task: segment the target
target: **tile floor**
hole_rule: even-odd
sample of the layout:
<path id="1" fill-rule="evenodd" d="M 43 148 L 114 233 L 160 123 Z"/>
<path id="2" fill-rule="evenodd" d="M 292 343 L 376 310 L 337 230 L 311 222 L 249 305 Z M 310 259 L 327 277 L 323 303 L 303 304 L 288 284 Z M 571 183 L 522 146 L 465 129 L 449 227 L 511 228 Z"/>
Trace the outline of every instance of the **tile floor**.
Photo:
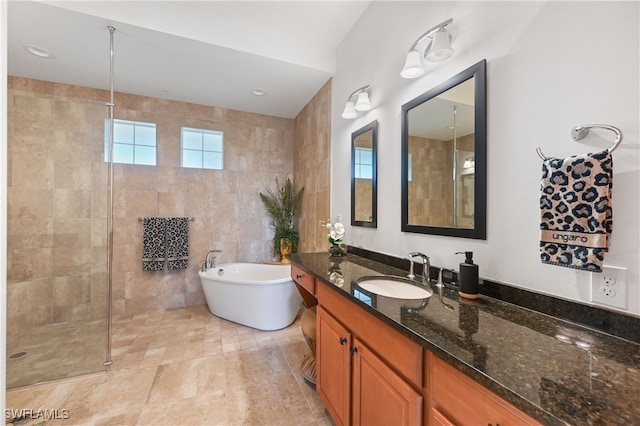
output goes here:
<path id="1" fill-rule="evenodd" d="M 103 364 L 106 358 L 106 320 L 95 320 L 91 321 L 72 321 L 61 323 L 50 324 L 34 328 L 29 332 L 7 337 L 6 385 L 9 389 L 45 381 L 55 380 L 103 371 L 105 368 Z"/>
<path id="2" fill-rule="evenodd" d="M 112 348 L 113 365 L 108 373 L 100 373 L 8 390 L 6 409 L 58 410 L 58 419 L 47 420 L 46 425 L 333 425 L 316 391 L 303 380 L 299 366 L 308 349 L 301 332 L 298 319 L 287 329 L 268 332 L 252 329 L 212 316 L 204 305 L 169 311 L 160 311 L 128 318 L 114 318 Z"/>

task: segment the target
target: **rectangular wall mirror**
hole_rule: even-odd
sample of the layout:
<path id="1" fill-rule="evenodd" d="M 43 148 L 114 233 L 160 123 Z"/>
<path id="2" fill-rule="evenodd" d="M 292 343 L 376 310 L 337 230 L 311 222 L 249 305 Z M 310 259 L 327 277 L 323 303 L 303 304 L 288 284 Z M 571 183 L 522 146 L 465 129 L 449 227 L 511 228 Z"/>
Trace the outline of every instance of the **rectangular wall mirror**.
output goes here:
<path id="1" fill-rule="evenodd" d="M 402 106 L 402 185 L 401 189 L 402 209 L 402 231 L 480 239 L 486 239 L 486 61 L 483 60 Z"/>
<path id="2" fill-rule="evenodd" d="M 352 153 L 351 194 L 351 225 L 377 228 L 377 146 L 378 124 L 377 120 L 352 133 L 351 139 Z"/>

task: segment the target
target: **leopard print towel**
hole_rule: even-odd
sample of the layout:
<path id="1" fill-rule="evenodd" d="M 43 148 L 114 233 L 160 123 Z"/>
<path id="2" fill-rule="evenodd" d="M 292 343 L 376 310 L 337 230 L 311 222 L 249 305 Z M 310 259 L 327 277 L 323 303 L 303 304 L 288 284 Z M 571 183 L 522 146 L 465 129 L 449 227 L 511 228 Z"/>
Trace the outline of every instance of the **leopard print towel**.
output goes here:
<path id="1" fill-rule="evenodd" d="M 163 271 L 166 261 L 168 270 L 187 269 L 188 265 L 189 249 L 189 243 L 188 226 L 189 218 L 185 217 L 164 218 L 158 217 L 145 217 L 143 220 L 144 231 L 143 232 L 143 250 L 142 267 L 143 271 Z"/>
<path id="2" fill-rule="evenodd" d="M 155 217 L 145 217 L 143 220 L 144 231 L 143 229 L 143 244 L 142 267 L 143 271 L 163 271 L 166 257 L 166 222 L 165 218 Z"/>
<path id="3" fill-rule="evenodd" d="M 188 227 L 189 217 L 175 217 L 166 219 L 167 266 L 168 270 L 172 270 L 187 269 L 188 265 L 189 247 L 189 231 Z"/>
<path id="4" fill-rule="evenodd" d="M 544 263 L 601 273 L 605 254 L 608 250 L 612 226 L 612 215 L 611 196 L 613 175 L 611 154 L 607 149 L 601 152 L 574 156 L 563 159 L 549 158 L 543 162 L 540 200 L 541 220 L 540 257 Z"/>

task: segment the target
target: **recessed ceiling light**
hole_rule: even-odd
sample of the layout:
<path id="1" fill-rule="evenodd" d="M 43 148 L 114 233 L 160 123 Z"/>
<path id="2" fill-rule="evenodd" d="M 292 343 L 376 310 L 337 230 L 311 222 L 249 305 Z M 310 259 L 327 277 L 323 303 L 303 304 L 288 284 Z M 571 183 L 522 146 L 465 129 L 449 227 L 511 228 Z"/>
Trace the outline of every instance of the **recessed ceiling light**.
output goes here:
<path id="1" fill-rule="evenodd" d="M 56 56 L 54 55 L 43 48 L 35 45 L 24 45 L 23 48 L 28 52 L 31 54 L 40 58 L 48 59 L 52 59 Z"/>
<path id="2" fill-rule="evenodd" d="M 262 96 L 266 94 L 266 91 L 264 89 L 260 88 L 254 88 L 252 91 L 253 94 L 257 96 Z"/>

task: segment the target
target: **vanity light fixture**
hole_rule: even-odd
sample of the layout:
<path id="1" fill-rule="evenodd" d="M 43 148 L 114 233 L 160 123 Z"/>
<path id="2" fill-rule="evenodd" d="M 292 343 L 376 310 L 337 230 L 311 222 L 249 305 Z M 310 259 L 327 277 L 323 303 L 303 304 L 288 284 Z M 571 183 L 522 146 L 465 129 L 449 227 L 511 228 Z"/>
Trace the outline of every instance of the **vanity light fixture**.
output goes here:
<path id="1" fill-rule="evenodd" d="M 366 91 L 371 89 L 369 84 L 365 86 L 360 88 L 351 93 L 346 102 L 342 117 L 346 119 L 353 119 L 357 117 L 358 111 L 364 112 L 365 111 L 369 111 L 372 107 L 369 98 L 369 92 Z M 353 102 L 352 99 L 356 94 L 358 95 L 356 103 Z"/>
<path id="2" fill-rule="evenodd" d="M 452 22 L 452 17 L 430 29 L 420 36 L 411 46 L 407 54 L 405 64 L 400 74 L 404 78 L 408 79 L 420 77 L 424 74 L 424 70 L 422 62 L 422 56 L 428 61 L 433 62 L 440 62 L 448 59 L 453 55 L 454 50 L 451 46 L 452 37 L 444 28 Z M 425 38 L 430 40 L 424 51 L 424 55 L 421 55 L 417 47 Z"/>

